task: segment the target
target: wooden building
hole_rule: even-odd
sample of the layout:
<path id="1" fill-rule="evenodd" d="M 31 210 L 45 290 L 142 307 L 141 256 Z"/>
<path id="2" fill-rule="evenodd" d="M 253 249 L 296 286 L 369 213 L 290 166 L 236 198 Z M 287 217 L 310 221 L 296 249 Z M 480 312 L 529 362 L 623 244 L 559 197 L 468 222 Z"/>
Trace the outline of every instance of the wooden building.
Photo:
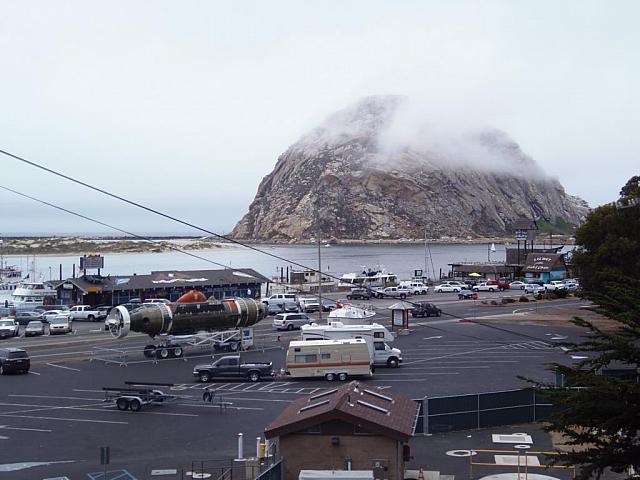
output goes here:
<path id="1" fill-rule="evenodd" d="M 564 280 L 567 276 L 567 269 L 563 255 L 559 253 L 530 253 L 527 257 L 525 264 L 522 270 L 526 283 L 547 283 L 552 280 Z"/>
<path id="2" fill-rule="evenodd" d="M 283 460 L 283 480 L 297 480 L 301 470 L 374 470 L 374 477 L 392 480 L 403 480 L 405 464 L 409 456 L 408 442 L 414 433 L 419 407 L 418 403 L 400 395 L 355 382 L 351 382 L 328 391 L 296 400 L 287 407 L 265 430 L 265 437 L 276 441 Z"/>
<path id="3" fill-rule="evenodd" d="M 221 269 L 219 270 L 173 271 L 156 271 L 146 275 L 111 276 L 87 275 L 56 282 L 52 282 L 57 291 L 58 303 L 69 305 L 83 304 L 92 305 L 116 305 L 128 302 L 132 298 L 143 300 L 150 298 L 165 298 L 173 302 L 188 291 L 195 289 L 203 292 L 205 296 L 220 299 L 232 297 L 259 298 L 263 284 L 268 283 L 268 279 L 252 269 Z"/>

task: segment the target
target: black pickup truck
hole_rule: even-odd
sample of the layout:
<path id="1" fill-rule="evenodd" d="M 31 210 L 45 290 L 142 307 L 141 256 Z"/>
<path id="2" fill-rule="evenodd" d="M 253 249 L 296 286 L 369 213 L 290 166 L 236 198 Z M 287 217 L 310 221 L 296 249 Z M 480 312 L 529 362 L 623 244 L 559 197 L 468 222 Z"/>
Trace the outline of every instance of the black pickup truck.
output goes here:
<path id="1" fill-rule="evenodd" d="M 193 374 L 200 382 L 208 382 L 215 378 L 245 378 L 253 382 L 258 382 L 261 378 L 273 376 L 272 362 L 264 363 L 241 363 L 240 359 L 240 355 L 230 355 L 222 357 L 212 364 L 206 364 L 196 365 L 193 370 Z"/>

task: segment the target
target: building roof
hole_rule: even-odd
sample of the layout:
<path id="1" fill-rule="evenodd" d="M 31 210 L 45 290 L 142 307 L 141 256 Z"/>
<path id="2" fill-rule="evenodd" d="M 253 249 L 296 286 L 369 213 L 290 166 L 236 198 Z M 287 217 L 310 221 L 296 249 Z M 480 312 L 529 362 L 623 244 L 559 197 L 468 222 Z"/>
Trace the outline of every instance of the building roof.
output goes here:
<path id="1" fill-rule="evenodd" d="M 68 279 L 59 283 L 56 288 L 67 282 L 73 284 L 86 292 L 97 291 L 147 290 L 168 287 L 182 287 L 186 286 L 195 287 L 218 285 L 240 285 L 270 282 L 267 278 L 252 269 L 222 269 L 218 270 L 205 270 L 183 271 L 176 270 L 162 271 L 155 271 L 147 275 L 111 276 L 106 277 L 87 275 L 81 277 Z"/>
<path id="2" fill-rule="evenodd" d="M 520 248 L 518 258 L 518 248 L 506 248 L 506 265 L 513 265 L 524 264 L 528 253 L 558 253 L 564 246 L 557 246 L 559 247 L 547 248 L 538 248 L 532 249 L 528 248 L 525 253 L 524 248 Z"/>
<path id="3" fill-rule="evenodd" d="M 496 274 L 510 273 L 514 270 L 509 266 L 503 263 L 453 263 L 449 264 L 454 272 L 461 273 L 476 273 L 485 274 L 487 273 Z"/>
<path id="4" fill-rule="evenodd" d="M 562 254 L 554 253 L 529 253 L 527 257 L 523 271 L 526 272 L 550 272 L 553 268 L 555 266 L 559 264 L 563 267 L 565 266 Z"/>
<path id="5" fill-rule="evenodd" d="M 310 427 L 333 420 L 338 420 L 360 426 L 368 431 L 402 441 L 406 441 L 413 435 L 419 409 L 418 403 L 403 396 L 353 381 L 348 384 L 324 392 L 299 399 L 290 404 L 265 430 L 265 438 L 271 438 L 298 432 Z"/>
<path id="6" fill-rule="evenodd" d="M 512 230 L 538 230 L 537 221 L 526 218 L 521 218 L 511 223 L 510 228 Z"/>

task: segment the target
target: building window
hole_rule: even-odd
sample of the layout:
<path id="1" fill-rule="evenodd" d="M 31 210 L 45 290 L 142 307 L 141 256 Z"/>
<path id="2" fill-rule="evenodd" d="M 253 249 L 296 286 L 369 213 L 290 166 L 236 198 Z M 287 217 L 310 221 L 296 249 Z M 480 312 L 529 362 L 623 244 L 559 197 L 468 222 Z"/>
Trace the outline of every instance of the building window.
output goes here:
<path id="1" fill-rule="evenodd" d="M 317 434 L 321 433 L 320 425 L 315 425 L 306 428 L 300 431 L 300 433 L 313 434 Z"/>
<path id="2" fill-rule="evenodd" d="M 295 363 L 316 363 L 317 361 L 317 355 L 315 354 L 308 354 L 306 355 L 295 355 Z"/>

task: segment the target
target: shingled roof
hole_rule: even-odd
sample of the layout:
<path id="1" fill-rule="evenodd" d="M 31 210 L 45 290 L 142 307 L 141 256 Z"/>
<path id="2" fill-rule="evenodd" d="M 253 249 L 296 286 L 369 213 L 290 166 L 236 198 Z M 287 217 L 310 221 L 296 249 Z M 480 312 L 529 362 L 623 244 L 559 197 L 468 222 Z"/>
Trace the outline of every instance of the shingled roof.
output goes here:
<path id="1" fill-rule="evenodd" d="M 405 442 L 414 434 L 419 408 L 418 403 L 403 396 L 353 381 L 337 388 L 299 399 L 290 404 L 265 430 L 265 438 L 271 438 L 297 432 L 313 426 L 333 420 L 339 420 L 359 426 L 369 431 Z"/>

